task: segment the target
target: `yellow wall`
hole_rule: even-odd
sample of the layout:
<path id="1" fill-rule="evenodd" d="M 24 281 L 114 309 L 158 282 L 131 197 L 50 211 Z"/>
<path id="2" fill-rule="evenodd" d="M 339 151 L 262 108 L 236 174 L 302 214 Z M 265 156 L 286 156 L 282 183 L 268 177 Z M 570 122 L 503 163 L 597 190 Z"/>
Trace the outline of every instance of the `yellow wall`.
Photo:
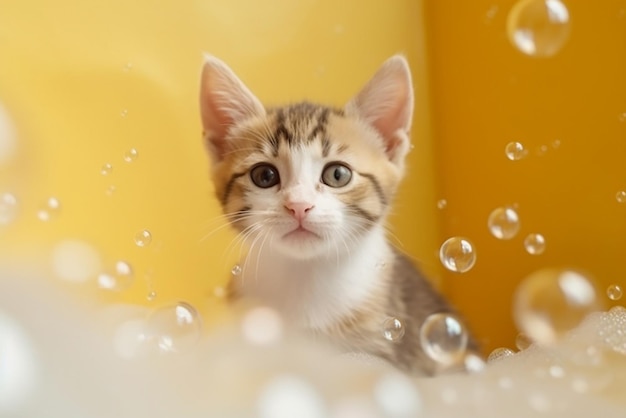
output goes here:
<path id="1" fill-rule="evenodd" d="M 32 0 L 0 3 L 0 102 L 9 113 L 17 130 L 17 154 L 7 162 L 0 159 L 0 192 L 13 192 L 21 204 L 16 220 L 0 228 L 0 261 L 5 265 L 33 265 L 49 270 L 51 248 L 62 239 L 82 239 L 99 251 L 106 268 L 118 259 L 128 260 L 135 269 L 135 282 L 129 290 L 104 298 L 156 305 L 180 299 L 194 303 L 206 316 L 214 312 L 213 288 L 224 283 L 238 251 L 224 251 L 233 236 L 223 231 L 201 240 L 220 224 L 210 222 L 220 213 L 208 180 L 208 161 L 202 149 L 197 104 L 198 75 L 203 51 L 225 59 L 263 101 L 274 104 L 305 98 L 342 105 L 356 92 L 386 57 L 399 51 L 407 54 L 412 64 L 418 95 L 409 179 L 402 189 L 392 219 L 395 232 L 407 252 L 417 258 L 434 280 L 442 279 L 445 290 L 461 308 L 487 346 L 512 345 L 515 333 L 510 318 L 510 301 L 515 282 L 539 266 L 576 265 L 591 271 L 602 283 L 621 282 L 626 288 L 626 206 L 615 203 L 615 192 L 626 188 L 626 132 L 625 67 L 626 19 L 617 0 L 596 5 L 568 2 L 573 20 L 571 39 L 554 58 L 532 59 L 513 49 L 506 37 L 504 20 L 514 1 L 425 1 L 423 15 L 421 1 L 273 1 L 133 2 L 114 0 L 102 2 Z M 442 240 L 455 234 L 470 237 L 479 251 L 476 267 L 462 276 L 443 271 L 436 254 Z M 517 202 L 522 220 L 521 234 L 512 241 L 498 241 L 487 233 L 486 219 L 493 207 Z M 521 242 L 527 232 L 543 232 L 549 249 L 538 258 L 525 254 Z M 35 215 L 40 204 L 49 196 L 57 196 L 62 206 L 58 218 L 41 223 Z M 531 151 L 527 159 L 513 163 L 504 158 L 504 145 L 513 139 L 523 142 Z M 154 241 L 144 249 L 133 245 L 134 234 L 144 228 L 151 230 Z M 559 138 L 561 146 L 539 156 L 535 150 Z M 131 147 L 138 150 L 137 160 L 127 164 L 122 157 Z M 99 173 L 106 162 L 114 166 L 109 176 Z M 444 197 L 449 205 L 439 211 L 435 202 Z M 154 302 L 145 300 L 151 288 L 158 293 Z"/>

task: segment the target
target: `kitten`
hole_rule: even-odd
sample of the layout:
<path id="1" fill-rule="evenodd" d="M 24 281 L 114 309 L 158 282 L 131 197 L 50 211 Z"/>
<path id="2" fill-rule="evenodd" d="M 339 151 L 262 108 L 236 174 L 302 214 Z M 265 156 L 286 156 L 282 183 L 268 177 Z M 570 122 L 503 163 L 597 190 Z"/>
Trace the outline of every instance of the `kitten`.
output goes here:
<path id="1" fill-rule="evenodd" d="M 213 179 L 217 196 L 228 219 L 249 247 L 242 272 L 230 281 L 231 298 L 253 298 L 276 309 L 292 324 L 328 338 L 345 350 L 377 356 L 412 374 L 432 374 L 438 366 L 422 350 L 419 340 L 420 326 L 431 313 L 452 311 L 450 306 L 403 254 L 390 245 L 386 238 L 384 222 L 404 170 L 405 158 L 410 147 L 409 134 L 413 110 L 413 92 L 409 66 L 402 56 L 391 57 L 356 96 L 342 109 L 304 102 L 282 107 L 265 108 L 226 64 L 215 57 L 207 55 L 201 77 L 200 102 L 205 141 L 212 159 Z M 383 324 L 390 316 L 400 319 L 405 331 L 404 336 L 392 343 L 383 337 Z"/>

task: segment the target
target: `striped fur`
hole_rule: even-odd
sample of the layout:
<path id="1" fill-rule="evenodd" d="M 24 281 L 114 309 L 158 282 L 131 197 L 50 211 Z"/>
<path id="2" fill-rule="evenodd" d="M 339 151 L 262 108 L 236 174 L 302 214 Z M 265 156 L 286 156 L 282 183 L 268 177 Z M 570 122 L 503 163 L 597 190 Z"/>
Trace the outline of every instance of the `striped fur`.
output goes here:
<path id="1" fill-rule="evenodd" d="M 304 102 L 276 108 L 265 108 L 224 63 L 209 56 L 202 71 L 201 108 L 205 140 L 213 162 L 213 183 L 224 212 L 248 249 L 241 274 L 230 281 L 232 298 L 247 297 L 276 308 L 294 325 L 327 337 L 335 344 L 347 350 L 365 352 L 385 359 L 403 370 L 417 374 L 433 374 L 437 365 L 424 354 L 419 343 L 419 328 L 430 313 L 452 310 L 448 304 L 410 262 L 387 242 L 384 223 L 404 171 L 404 160 L 409 148 L 409 134 L 413 104 L 410 75 L 406 61 L 400 57 L 390 58 L 356 97 L 342 109 Z M 383 339 L 382 323 L 389 317 L 399 318 L 405 326 L 405 337 L 397 343 Z"/>

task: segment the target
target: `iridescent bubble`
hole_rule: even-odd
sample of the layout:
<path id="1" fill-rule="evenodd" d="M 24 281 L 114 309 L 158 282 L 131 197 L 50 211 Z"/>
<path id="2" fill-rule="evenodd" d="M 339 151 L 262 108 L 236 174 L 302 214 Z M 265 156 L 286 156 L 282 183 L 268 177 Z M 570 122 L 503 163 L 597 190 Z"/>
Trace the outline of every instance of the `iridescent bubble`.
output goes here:
<path id="1" fill-rule="evenodd" d="M 488 221 L 488 228 L 493 236 L 499 239 L 506 240 L 511 239 L 516 236 L 519 231 L 521 225 L 520 224 L 519 217 L 516 211 L 511 207 L 500 207 L 493 210 L 489 216 Z"/>
<path id="2" fill-rule="evenodd" d="M 602 304 L 590 279 L 578 271 L 567 269 L 546 268 L 535 272 L 531 274 L 523 280 L 515 291 L 513 303 L 513 316 L 518 329 L 535 342 L 544 345 L 553 344 L 569 331 L 574 328 L 588 315 L 593 312 L 601 309 Z"/>
<path id="3" fill-rule="evenodd" d="M 39 208 L 37 212 L 37 217 L 42 221 L 49 221 L 53 219 L 59 215 L 61 209 L 61 205 L 59 200 L 55 197 L 49 197 Z"/>
<path id="4" fill-rule="evenodd" d="M 505 147 L 505 154 L 508 159 L 512 161 L 517 161 L 522 159 L 527 156 L 528 152 L 520 142 L 509 142 Z"/>
<path id="5" fill-rule="evenodd" d="M 445 209 L 447 207 L 447 203 L 448 203 L 446 199 L 441 199 L 437 201 L 437 208 L 441 210 Z"/>
<path id="6" fill-rule="evenodd" d="M 138 158 L 138 151 L 134 148 L 132 148 L 125 152 L 124 157 L 124 161 L 128 163 L 130 163 L 134 161 Z"/>
<path id="7" fill-rule="evenodd" d="M 448 313 L 436 313 L 428 316 L 420 328 L 420 343 L 425 353 L 431 358 L 441 364 L 450 364 L 455 363 L 465 356 L 468 340 L 468 334 L 464 325 L 455 315 Z"/>
<path id="8" fill-rule="evenodd" d="M 517 348 L 521 351 L 526 349 L 530 347 L 532 345 L 533 341 L 526 334 L 522 333 L 518 333 L 516 337 L 515 343 Z"/>
<path id="9" fill-rule="evenodd" d="M 383 335 L 385 339 L 392 342 L 396 342 L 400 341 L 403 337 L 405 333 L 405 329 L 401 321 L 397 318 L 393 317 L 388 317 L 383 323 Z"/>
<path id="10" fill-rule="evenodd" d="M 108 163 L 105 163 L 101 168 L 100 173 L 103 175 L 110 175 L 113 169 L 112 165 Z"/>
<path id="11" fill-rule="evenodd" d="M 101 267 L 101 260 L 97 251 L 91 245 L 79 240 L 65 240 L 57 243 L 52 251 L 52 265 L 55 275 L 61 279 L 73 282 L 84 282 L 94 278 Z"/>
<path id="12" fill-rule="evenodd" d="M 200 338 L 202 329 L 201 319 L 197 311 L 191 304 L 184 302 L 178 302 L 178 303 L 156 309 L 150 314 L 146 321 L 146 335 L 156 346 L 159 351 L 165 353 L 184 351 L 197 343 Z"/>
<path id="13" fill-rule="evenodd" d="M 612 284 L 607 287 L 607 292 L 606 290 L 607 295 L 611 300 L 616 301 L 622 298 L 623 292 L 620 286 L 616 284 Z"/>
<path id="14" fill-rule="evenodd" d="M 283 330 L 283 322 L 279 313 L 274 309 L 267 307 L 258 307 L 252 309 L 246 313 L 242 321 L 242 333 L 246 341 L 252 344 L 264 346 L 275 344 L 282 338 Z"/>
<path id="15" fill-rule="evenodd" d="M 0 225 L 8 224 L 14 220 L 17 216 L 19 208 L 17 198 L 13 194 L 9 193 L 2 193 L 0 196 Z"/>
<path id="16" fill-rule="evenodd" d="M 242 272 L 242 268 L 239 264 L 235 264 L 231 270 L 231 274 L 234 276 L 237 276 L 241 274 Z"/>
<path id="17" fill-rule="evenodd" d="M 454 272 L 463 273 L 469 271 L 474 265 L 476 261 L 476 253 L 472 244 L 467 238 L 459 237 L 453 237 L 448 239 L 441 245 L 439 253 L 440 260 L 447 269 Z"/>
<path id="18" fill-rule="evenodd" d="M 127 262 L 119 259 L 115 264 L 113 272 L 106 272 L 100 273 L 97 277 L 97 283 L 100 288 L 108 290 L 121 291 L 130 287 L 134 280 L 134 276 L 132 266 Z"/>
<path id="19" fill-rule="evenodd" d="M 145 247 L 149 245 L 152 241 L 152 236 L 150 231 L 148 230 L 143 230 L 136 233 L 134 239 L 135 244 L 139 247 Z"/>
<path id="20" fill-rule="evenodd" d="M 504 347 L 500 347 L 495 349 L 489 354 L 487 361 L 489 363 L 500 360 L 507 357 L 513 356 L 515 353 L 514 351 L 508 348 Z"/>
<path id="21" fill-rule="evenodd" d="M 538 233 L 531 233 L 525 238 L 524 242 L 524 246 L 527 252 L 532 255 L 540 255 L 545 251 L 546 245 L 545 239 L 543 235 Z"/>
<path id="22" fill-rule="evenodd" d="M 618 191 L 616 194 L 616 199 L 618 203 L 626 203 L 626 191 Z"/>
<path id="23" fill-rule="evenodd" d="M 569 38 L 571 29 L 569 11 L 561 0 L 521 0 L 514 5 L 507 18 L 507 33 L 510 41 L 518 50 L 527 55 L 535 57 L 550 57 L 556 54 L 563 46 Z"/>

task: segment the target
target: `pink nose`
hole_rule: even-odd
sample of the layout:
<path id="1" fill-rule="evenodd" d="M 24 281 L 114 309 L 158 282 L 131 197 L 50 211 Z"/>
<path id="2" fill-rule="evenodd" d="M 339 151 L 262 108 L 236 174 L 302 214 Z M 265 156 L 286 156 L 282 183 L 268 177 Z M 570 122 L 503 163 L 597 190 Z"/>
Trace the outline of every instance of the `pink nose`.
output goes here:
<path id="1" fill-rule="evenodd" d="M 300 222 L 305 218 L 307 213 L 315 206 L 307 202 L 287 202 L 284 206 L 291 214 L 294 218 Z"/>

